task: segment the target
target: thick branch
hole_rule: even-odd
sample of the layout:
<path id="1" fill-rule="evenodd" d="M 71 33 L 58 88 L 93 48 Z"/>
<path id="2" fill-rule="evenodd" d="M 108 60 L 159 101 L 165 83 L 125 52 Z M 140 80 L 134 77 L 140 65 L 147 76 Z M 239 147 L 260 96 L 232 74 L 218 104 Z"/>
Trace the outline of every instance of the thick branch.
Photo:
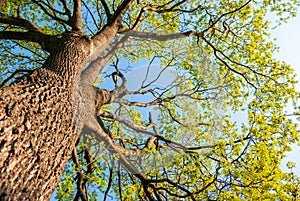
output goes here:
<path id="1" fill-rule="evenodd" d="M 73 32 L 74 31 L 78 31 L 82 32 L 82 16 L 81 1 L 79 0 L 73 0 L 74 5 L 73 14 L 73 15 L 71 19 L 71 24 Z"/>
<path id="2" fill-rule="evenodd" d="M 121 146 L 114 142 L 112 138 L 108 135 L 108 133 L 103 130 L 106 128 L 101 128 L 100 125 L 100 123 L 92 122 L 95 120 L 91 120 L 93 121 L 88 122 L 87 127 L 88 125 L 88 129 L 90 129 L 94 135 L 94 136 L 99 142 L 103 141 L 106 145 L 106 148 L 112 153 L 117 153 L 125 160 L 126 160 L 126 156 L 135 156 L 140 154 L 143 149 L 151 147 L 151 146 L 154 141 L 150 140 L 149 143 L 146 144 L 145 147 L 140 149 L 141 148 L 132 149 L 128 149 Z M 130 164 L 126 164 L 129 166 L 129 171 L 133 172 L 137 172 L 137 169 Z M 100 118 L 97 118 L 97 121 L 101 121 Z M 149 139 L 155 138 L 157 137 L 153 136 Z"/>
<path id="3" fill-rule="evenodd" d="M 102 69 L 106 63 L 124 43 L 128 38 L 129 37 L 123 37 L 120 42 L 116 44 L 106 56 L 102 57 L 101 56 L 105 49 L 109 48 L 109 44 L 113 39 L 117 33 L 119 28 L 119 20 L 121 20 L 124 14 L 132 1 L 130 0 L 125 0 L 118 8 L 114 16 L 110 22 L 110 23 L 105 26 L 102 30 L 93 37 L 92 36 L 92 41 L 94 46 L 93 51 L 93 55 L 91 55 L 90 62 L 87 67 L 81 74 L 81 82 L 87 84 L 93 84 L 99 73 Z"/>
<path id="4" fill-rule="evenodd" d="M 105 131 L 100 127 L 101 121 L 98 117 L 96 121 L 96 119 L 91 119 L 91 121 L 87 122 L 87 124 L 86 129 L 90 131 L 99 142 L 104 142 L 107 149 L 113 154 L 118 154 L 120 158 L 119 159 L 120 161 L 124 166 L 127 170 L 133 173 L 139 173 L 138 169 L 127 160 L 126 156 L 136 155 L 140 153 L 142 151 L 139 149 L 127 149 L 115 143 Z"/>
<path id="5" fill-rule="evenodd" d="M 131 30 L 124 30 L 121 32 L 125 32 L 125 35 L 128 36 L 145 39 L 149 39 L 153 40 L 162 41 L 172 40 L 189 37 L 192 36 L 196 36 L 201 37 L 211 30 L 210 28 L 209 30 L 208 30 L 201 32 L 191 31 L 179 33 L 169 34 L 161 34 L 150 32 L 142 32 Z"/>
<path id="6" fill-rule="evenodd" d="M 113 97 L 111 97 L 112 95 L 110 91 L 104 89 L 100 89 L 96 87 L 94 87 L 95 93 L 96 91 L 95 100 L 96 98 L 95 103 L 95 107 L 96 111 L 100 109 L 103 105 L 111 103 L 111 99 Z"/>
<path id="7" fill-rule="evenodd" d="M 4 39 L 21 40 L 34 42 L 38 42 L 42 39 L 41 38 L 45 36 L 45 35 L 38 32 L 29 31 L 27 32 L 23 32 L 5 31 L 1 31 L 0 34 L 0 39 Z"/>
<path id="8" fill-rule="evenodd" d="M 109 30 L 113 27 L 107 27 L 107 34 L 106 31 L 101 32 L 99 36 L 102 35 L 107 38 L 99 38 L 101 39 L 96 42 L 97 43 L 101 41 L 104 43 L 104 44 L 95 50 L 95 53 L 91 57 L 92 62 L 88 65 L 86 69 L 81 73 L 81 82 L 86 83 L 84 84 L 92 85 L 95 81 L 97 79 L 98 75 L 101 71 L 109 59 L 114 55 L 115 55 L 116 51 L 123 46 L 128 37 L 123 37 L 110 51 L 110 52 L 103 57 L 101 57 L 98 55 L 106 49 L 109 45 L 107 42 L 104 42 L 104 40 L 112 40 L 112 38 L 108 38 L 108 37 L 112 37 L 107 35 L 111 30 Z"/>
<path id="9" fill-rule="evenodd" d="M 123 3 L 120 4 L 115 13 L 107 25 L 98 33 L 92 38 L 95 47 L 98 47 L 104 44 L 104 40 L 107 41 L 111 41 L 115 36 L 118 31 L 120 22 L 122 18 L 127 10 L 132 1 L 133 0 L 124 0 Z"/>
<path id="10" fill-rule="evenodd" d="M 4 31 L 3 31 L 1 31 L 0 34 L 0 39 L 20 40 L 26 41 L 35 42 L 39 43 L 44 50 L 50 52 L 56 48 L 58 44 L 59 39 L 53 36 L 51 36 L 44 34 L 40 32 L 29 31 L 25 32 Z"/>
<path id="11" fill-rule="evenodd" d="M 120 24 L 122 18 L 132 2 L 134 1 L 132 0 L 124 0 L 118 7 L 115 12 L 112 18 L 110 23 L 115 23 Z"/>

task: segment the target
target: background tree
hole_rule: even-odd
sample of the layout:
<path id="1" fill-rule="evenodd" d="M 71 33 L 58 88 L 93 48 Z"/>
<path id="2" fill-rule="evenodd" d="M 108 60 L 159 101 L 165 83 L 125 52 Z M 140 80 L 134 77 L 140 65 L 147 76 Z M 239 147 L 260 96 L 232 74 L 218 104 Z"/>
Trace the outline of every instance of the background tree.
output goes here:
<path id="1" fill-rule="evenodd" d="M 294 200 L 299 198 L 299 178 L 292 172 L 294 164 L 288 163 L 289 172 L 284 172 L 280 167 L 282 160 L 292 144 L 299 141 L 297 125 L 284 109 L 289 102 L 295 103 L 299 95 L 294 88 L 294 75 L 291 67 L 272 58 L 272 53 L 277 49 L 269 37 L 269 23 L 266 17 L 268 11 L 278 15 L 279 24 L 296 15 L 298 1 L 228 1 L 224 0 L 212 1 L 129 1 L 94 1 L 64 0 L 28 1 L 11 0 L 3 2 L 0 16 L 1 28 L 0 35 L 2 51 L 1 57 L 0 136 L 0 197 L 5 200 L 19 200 L 23 199 L 48 200 L 57 186 L 56 198 L 62 200 L 91 200 L 115 198 L 122 200 Z"/>

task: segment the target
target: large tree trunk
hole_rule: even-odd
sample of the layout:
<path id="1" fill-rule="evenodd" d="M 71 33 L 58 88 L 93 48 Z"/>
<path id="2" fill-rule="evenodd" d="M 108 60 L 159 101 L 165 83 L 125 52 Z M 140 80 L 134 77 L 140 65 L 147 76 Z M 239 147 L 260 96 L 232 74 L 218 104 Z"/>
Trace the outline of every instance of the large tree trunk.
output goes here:
<path id="1" fill-rule="evenodd" d="M 42 68 L 36 70 L 30 75 L 24 77 L 10 86 L 0 91 L 0 195 L 0 199 L 9 200 L 48 200 L 53 192 L 61 175 L 79 135 L 75 130 L 74 115 L 73 97 L 76 86 L 76 81 L 83 66 L 90 53 L 90 40 L 84 37 L 69 36 L 60 46 L 56 51 L 51 53 Z"/>

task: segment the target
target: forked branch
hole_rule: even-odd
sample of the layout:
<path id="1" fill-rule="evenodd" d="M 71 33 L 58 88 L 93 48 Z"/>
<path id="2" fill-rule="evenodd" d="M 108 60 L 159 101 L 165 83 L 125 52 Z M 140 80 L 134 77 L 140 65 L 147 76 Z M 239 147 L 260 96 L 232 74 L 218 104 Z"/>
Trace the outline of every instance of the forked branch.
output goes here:
<path id="1" fill-rule="evenodd" d="M 42 1 L 32 0 L 33 2 L 34 3 L 47 15 L 54 20 L 56 20 L 58 22 L 69 25 L 70 26 L 72 26 L 69 20 L 66 20 L 61 18 L 56 15 L 56 12 L 51 9 L 50 10 L 51 10 L 50 12 L 48 7 L 47 5 L 46 7 L 40 2 Z"/>
<path id="2" fill-rule="evenodd" d="M 133 0 L 124 0 L 118 7 L 116 11 L 107 24 L 104 28 L 93 37 L 92 38 L 94 44 L 96 48 L 100 46 L 104 45 L 105 42 L 108 41 L 110 42 L 115 36 L 117 33 L 119 29 L 120 23 L 125 13 L 129 7 Z"/>

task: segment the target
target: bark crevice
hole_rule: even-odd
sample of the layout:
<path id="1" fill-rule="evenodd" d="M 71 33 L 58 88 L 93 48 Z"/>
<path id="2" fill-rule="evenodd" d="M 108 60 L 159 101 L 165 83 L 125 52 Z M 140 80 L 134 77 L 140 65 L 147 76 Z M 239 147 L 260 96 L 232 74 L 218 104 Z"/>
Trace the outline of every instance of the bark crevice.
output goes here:
<path id="1" fill-rule="evenodd" d="M 4 200 L 21 200 L 25 198 L 32 200 L 45 200 L 49 199 L 57 183 L 79 135 L 75 130 L 74 120 L 73 95 L 73 90 L 82 67 L 90 55 L 90 42 L 87 38 L 79 37 L 72 37 L 63 42 L 60 48 L 56 49 L 49 57 L 41 68 L 28 75 L 23 77 L 17 82 L 8 87 L 4 88 L 0 91 L 0 142 L 1 146 L 0 153 L 0 167 L 6 167 L 0 170 L 0 197 Z"/>

